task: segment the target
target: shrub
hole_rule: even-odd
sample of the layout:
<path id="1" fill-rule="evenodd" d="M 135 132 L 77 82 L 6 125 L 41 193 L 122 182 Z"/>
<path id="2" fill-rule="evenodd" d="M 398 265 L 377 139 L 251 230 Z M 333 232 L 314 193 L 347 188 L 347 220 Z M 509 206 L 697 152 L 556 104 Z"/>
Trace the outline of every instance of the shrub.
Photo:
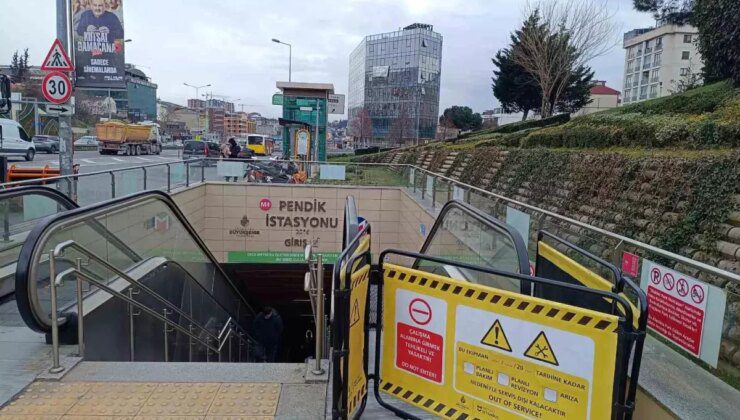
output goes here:
<path id="1" fill-rule="evenodd" d="M 504 125 L 493 130 L 492 132 L 505 134 L 507 133 L 511 133 L 527 129 L 543 127 L 567 123 L 570 119 L 570 114 L 559 114 L 550 117 L 537 120 L 529 120 L 512 123 Z"/>
<path id="2" fill-rule="evenodd" d="M 655 145 L 661 147 L 685 143 L 689 143 L 689 124 L 684 121 L 669 121 L 659 127 L 655 132 Z"/>

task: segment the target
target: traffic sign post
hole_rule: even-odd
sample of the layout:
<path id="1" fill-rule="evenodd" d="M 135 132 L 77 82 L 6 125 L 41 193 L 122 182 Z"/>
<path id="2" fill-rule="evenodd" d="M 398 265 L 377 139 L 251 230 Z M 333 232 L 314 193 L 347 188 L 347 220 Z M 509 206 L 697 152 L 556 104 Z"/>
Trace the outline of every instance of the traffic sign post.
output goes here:
<path id="1" fill-rule="evenodd" d="M 71 60 L 59 39 L 55 39 L 55 40 L 46 56 L 40 69 L 46 71 L 61 71 L 70 72 L 75 70 Z"/>

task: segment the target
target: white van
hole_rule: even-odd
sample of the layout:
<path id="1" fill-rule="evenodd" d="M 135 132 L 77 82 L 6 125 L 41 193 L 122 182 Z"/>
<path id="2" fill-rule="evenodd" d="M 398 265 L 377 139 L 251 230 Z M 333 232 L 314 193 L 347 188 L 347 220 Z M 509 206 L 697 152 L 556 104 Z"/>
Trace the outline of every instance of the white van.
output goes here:
<path id="1" fill-rule="evenodd" d="M 20 124 L 15 121 L 10 119 L 0 118 L 0 155 L 5 156 L 20 156 L 24 157 L 26 161 L 32 161 L 36 153 L 35 146 L 31 138 L 25 131 Z"/>

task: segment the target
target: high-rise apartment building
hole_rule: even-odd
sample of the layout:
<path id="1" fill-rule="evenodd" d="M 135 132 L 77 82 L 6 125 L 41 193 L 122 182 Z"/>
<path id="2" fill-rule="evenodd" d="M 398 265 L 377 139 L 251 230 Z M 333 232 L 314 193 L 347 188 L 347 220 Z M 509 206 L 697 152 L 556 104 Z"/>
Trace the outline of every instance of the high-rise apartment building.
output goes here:
<path id="1" fill-rule="evenodd" d="M 416 23 L 394 32 L 366 36 L 350 55 L 348 104 L 349 116 L 349 131 L 355 137 L 357 145 L 381 145 L 394 146 L 413 143 L 421 139 L 434 139 L 438 120 L 442 48 L 442 35 L 433 31 L 432 25 Z"/>
<path id="2" fill-rule="evenodd" d="M 698 31 L 695 27 L 688 25 L 665 24 L 654 28 L 648 28 L 636 29 L 624 34 L 623 45 L 625 52 L 625 68 L 623 104 L 628 104 L 642 101 L 648 99 L 670 95 L 677 90 L 682 81 L 687 81 L 696 75 L 700 74 L 703 64 L 697 46 Z"/>

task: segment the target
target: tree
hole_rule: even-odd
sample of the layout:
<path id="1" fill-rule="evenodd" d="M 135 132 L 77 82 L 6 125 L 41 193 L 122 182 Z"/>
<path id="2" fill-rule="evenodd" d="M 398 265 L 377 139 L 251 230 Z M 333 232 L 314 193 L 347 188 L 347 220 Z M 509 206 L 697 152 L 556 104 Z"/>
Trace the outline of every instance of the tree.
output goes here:
<path id="1" fill-rule="evenodd" d="M 482 125 L 482 116 L 478 113 L 473 113 L 472 109 L 466 106 L 453 106 L 445 110 L 440 118 L 440 124 L 445 119 L 451 122 L 453 126 L 463 131 L 474 130 L 478 130 Z"/>
<path id="2" fill-rule="evenodd" d="M 656 20 L 662 20 L 670 23 L 679 24 L 686 24 L 691 18 L 694 6 L 695 0 L 633 0 L 634 8 L 639 11 L 652 13 Z"/>
<path id="3" fill-rule="evenodd" d="M 740 85 L 740 42 L 738 42 L 738 28 L 740 28 L 740 1 L 734 0 L 696 0 L 694 13 L 691 21 L 699 29 L 699 48 L 704 64 L 704 79 L 709 82 L 731 78 Z"/>
<path id="4" fill-rule="evenodd" d="M 511 34 L 511 48 L 500 49 L 492 60 L 497 69 L 494 69 L 494 74 L 492 87 L 494 96 L 498 99 L 504 112 L 509 113 L 523 112 L 522 120 L 526 120 L 529 112 L 538 110 L 541 105 L 541 91 L 530 74 L 519 64 L 514 59 L 512 50 L 521 46 L 520 40 L 522 32 L 534 30 L 539 26 L 539 15 L 531 15 L 524 23 L 522 28 Z"/>
<path id="5" fill-rule="evenodd" d="M 372 124 L 372 120 L 368 111 L 364 108 L 360 108 L 355 116 L 351 121 L 350 129 L 351 135 L 355 137 L 356 140 L 359 140 L 359 144 L 367 145 L 369 139 L 372 138 L 373 131 Z"/>
<path id="6" fill-rule="evenodd" d="M 559 99 L 551 98 L 551 107 L 559 112 L 570 113 L 574 113 L 587 105 L 592 101 L 590 97 L 590 90 L 593 85 L 593 79 L 594 73 L 589 66 L 580 66 L 573 71 L 567 83 L 566 89 L 563 94 Z"/>
<path id="7" fill-rule="evenodd" d="M 408 108 L 405 103 L 401 103 L 398 114 L 392 123 L 389 132 L 389 138 L 396 141 L 396 144 L 403 145 L 404 140 L 412 137 L 414 126 Z"/>
<path id="8" fill-rule="evenodd" d="M 27 47 L 22 54 L 24 55 L 20 55 L 16 49 L 13 55 L 11 61 L 10 69 L 12 78 L 14 83 L 22 83 L 26 81 L 26 77 L 28 73 L 29 66 L 28 65 L 28 61 L 29 55 Z"/>
<path id="9" fill-rule="evenodd" d="M 520 44 L 512 50 L 514 61 L 523 67 L 534 79 L 541 91 L 541 115 L 546 118 L 552 115 L 554 108 L 570 84 L 573 76 L 579 69 L 591 60 L 605 53 L 616 45 L 616 31 L 607 7 L 607 0 L 540 0 L 530 7 L 527 19 L 540 23 L 529 31 L 523 31 L 520 35 Z"/>
<path id="10" fill-rule="evenodd" d="M 456 128 L 450 117 L 445 115 L 441 115 L 439 119 L 439 123 L 443 128 L 443 136 L 442 140 L 446 140 L 447 138 L 447 130 L 451 128 Z"/>

